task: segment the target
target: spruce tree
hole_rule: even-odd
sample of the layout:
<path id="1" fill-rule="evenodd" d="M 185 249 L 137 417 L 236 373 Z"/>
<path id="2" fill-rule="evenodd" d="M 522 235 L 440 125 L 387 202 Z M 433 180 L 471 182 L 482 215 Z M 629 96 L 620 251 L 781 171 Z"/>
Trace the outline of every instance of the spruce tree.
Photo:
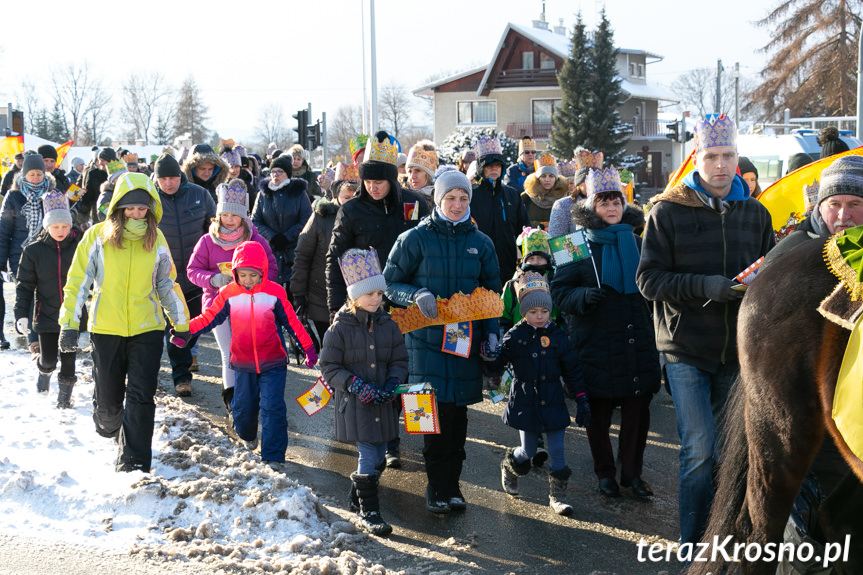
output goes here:
<path id="1" fill-rule="evenodd" d="M 603 8 L 600 24 L 595 33 L 593 44 L 590 48 L 590 66 L 589 97 L 585 115 L 588 134 L 585 147 L 594 151 L 603 151 L 606 165 L 619 165 L 623 157 L 625 145 L 629 138 L 630 130 L 621 120 L 618 108 L 625 99 L 616 65 L 619 51 L 614 45 L 613 33 Z"/>
<path id="2" fill-rule="evenodd" d="M 561 104 L 555 113 L 549 148 L 555 156 L 564 159 L 571 159 L 575 148 L 588 144 L 588 131 L 585 122 L 585 112 L 588 106 L 588 96 L 590 68 L 588 42 L 582 17 L 579 11 L 572 35 L 570 57 L 566 59 L 558 75 L 558 82 L 562 92 Z"/>
<path id="3" fill-rule="evenodd" d="M 208 108 L 204 105 L 193 76 L 188 76 L 180 88 L 173 130 L 176 135 L 190 134 L 192 141 L 196 144 L 208 142 L 209 131 L 206 126 Z"/>

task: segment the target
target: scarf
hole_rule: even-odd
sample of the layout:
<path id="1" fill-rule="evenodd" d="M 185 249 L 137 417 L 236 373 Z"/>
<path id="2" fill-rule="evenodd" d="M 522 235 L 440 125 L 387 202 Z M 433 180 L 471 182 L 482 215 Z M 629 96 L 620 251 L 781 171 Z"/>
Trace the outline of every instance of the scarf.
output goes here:
<path id="1" fill-rule="evenodd" d="M 25 217 L 28 232 L 27 236 L 22 244 L 22 247 L 34 240 L 42 230 L 43 212 L 43 208 L 41 196 L 50 189 L 51 183 L 46 175 L 41 183 L 37 184 L 32 184 L 22 177 L 20 181 L 20 185 L 21 191 L 26 200 L 25 204 L 22 207 L 22 213 Z"/>
<path id="2" fill-rule="evenodd" d="M 730 191 L 722 200 L 727 202 L 747 200 L 750 196 L 748 185 L 744 179 L 739 175 L 735 174 Z M 696 171 L 692 171 L 684 177 L 683 182 L 687 187 L 698 191 L 710 197 L 714 197 L 702 187 L 700 180 L 700 174 Z"/>
<path id="3" fill-rule="evenodd" d="M 639 293 L 635 280 L 636 272 L 640 258 L 632 226 L 628 224 L 616 224 L 603 229 L 585 229 L 586 234 L 589 241 L 603 245 L 602 254 L 602 274 L 601 283 L 610 287 L 623 294 Z"/>
<path id="4" fill-rule="evenodd" d="M 136 220 L 132 219 L 128 219 L 124 226 L 123 239 L 131 241 L 139 241 L 143 239 L 147 229 L 147 220 L 145 219 Z"/>
<path id="5" fill-rule="evenodd" d="M 470 219 L 470 210 L 469 206 L 465 214 L 460 220 L 456 221 L 452 220 L 445 215 L 438 205 L 437 207 L 436 205 L 435 210 L 440 218 L 445 221 L 451 222 L 453 225 L 457 225 Z"/>
<path id="6" fill-rule="evenodd" d="M 213 222 L 210 229 L 210 235 L 214 243 L 227 251 L 231 251 L 240 243 L 245 240 L 245 229 L 241 224 L 236 230 L 232 231 L 222 226 L 217 222 Z"/>
<path id="7" fill-rule="evenodd" d="M 274 184 L 272 179 L 269 180 L 268 185 L 268 189 L 272 191 L 276 191 L 287 185 L 291 180 L 291 178 L 285 178 L 287 179 L 283 180 L 281 184 L 276 185 Z"/>
<path id="8" fill-rule="evenodd" d="M 810 221 L 812 226 L 813 231 L 820 236 L 829 236 L 831 235 L 827 226 L 822 217 L 818 208 L 816 207 L 812 212 L 810 217 Z"/>

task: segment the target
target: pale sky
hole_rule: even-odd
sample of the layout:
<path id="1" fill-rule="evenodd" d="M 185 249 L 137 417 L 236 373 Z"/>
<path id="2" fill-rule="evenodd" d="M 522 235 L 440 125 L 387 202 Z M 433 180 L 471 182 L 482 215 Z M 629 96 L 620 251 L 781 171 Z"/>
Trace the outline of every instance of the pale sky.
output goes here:
<path id="1" fill-rule="evenodd" d="M 161 73 L 175 88 L 192 73 L 209 110 L 209 129 L 240 142 L 251 138 L 263 107 L 280 103 L 290 124 L 291 115 L 311 102 L 315 120 L 325 110 L 331 120 L 339 106 L 362 103 L 362 5 L 369 25 L 368 0 L 221 1 L 153 0 L 141 3 L 98 0 L 41 0 L 36 4 L 18 0 L 4 2 L 0 37 L 0 101 L 23 107 L 15 96 L 24 77 L 49 90 L 52 66 L 84 61 L 114 90 L 115 118 L 119 116 L 121 88 L 130 71 Z M 412 91 L 434 74 L 457 72 L 489 62 L 508 21 L 528 26 L 542 11 L 542 0 L 436 0 L 428 3 L 411 0 L 375 0 L 378 88 L 391 81 L 405 84 Z M 618 47 L 647 50 L 665 58 L 647 68 L 648 82 L 670 85 L 679 75 L 693 68 L 714 67 L 720 58 L 728 71 L 739 61 L 742 75 L 756 76 L 767 60 L 758 50 L 769 41 L 769 31 L 754 25 L 778 0 L 730 0 L 705 4 L 674 0 L 608 0 L 606 7 Z M 555 26 L 561 17 L 570 32 L 580 8 L 589 30 L 593 29 L 603 2 L 588 0 L 546 0 L 546 21 Z M 47 91 L 41 101 L 50 108 L 51 99 Z"/>

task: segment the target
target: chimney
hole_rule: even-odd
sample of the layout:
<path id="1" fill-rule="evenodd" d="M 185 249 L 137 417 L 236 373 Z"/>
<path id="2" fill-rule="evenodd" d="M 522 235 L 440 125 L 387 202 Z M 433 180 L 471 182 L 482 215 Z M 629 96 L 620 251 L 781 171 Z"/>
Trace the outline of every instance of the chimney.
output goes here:
<path id="1" fill-rule="evenodd" d="M 543 0 L 542 5 L 542 11 L 540 15 L 540 20 L 533 20 L 532 23 L 533 27 L 537 29 L 550 30 L 545 18 L 545 0 Z"/>
<path id="2" fill-rule="evenodd" d="M 559 25 L 554 27 L 553 30 L 555 34 L 557 34 L 565 36 L 567 30 L 565 26 L 564 25 L 564 20 L 563 18 L 559 18 Z"/>

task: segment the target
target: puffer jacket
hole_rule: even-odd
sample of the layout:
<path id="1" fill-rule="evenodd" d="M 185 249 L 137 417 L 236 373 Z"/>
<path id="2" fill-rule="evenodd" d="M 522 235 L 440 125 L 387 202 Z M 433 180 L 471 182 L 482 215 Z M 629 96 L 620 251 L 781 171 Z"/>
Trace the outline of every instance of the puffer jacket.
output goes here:
<path id="1" fill-rule="evenodd" d="M 389 378 L 396 378 L 402 382 L 406 381 L 408 372 L 408 352 L 397 324 L 391 320 L 389 315 L 381 310 L 371 314 L 361 309 L 353 312 L 343 307 L 324 336 L 319 365 L 324 378 L 335 391 L 335 436 L 337 441 L 383 443 L 398 436 L 398 415 L 391 404 L 362 404 L 355 395 L 346 390 L 357 376 L 368 382 L 383 387 Z"/>
<path id="2" fill-rule="evenodd" d="M 597 288 L 597 276 L 602 277 L 602 255 L 603 245 L 589 242 L 592 260 L 586 259 L 560 267 L 551 283 L 552 298 L 564 314 L 566 328 L 582 366 L 589 396 L 610 399 L 635 397 L 658 392 L 660 385 L 660 367 L 653 326 L 648 303 L 640 293 L 622 294 L 605 285 L 606 297 L 593 307 L 585 303 L 585 296 L 589 288 Z M 602 229 L 609 226 L 594 212 L 580 204 L 572 210 L 575 224 L 588 229 Z M 637 227 L 643 226 L 644 214 L 638 207 L 627 205 L 621 222 Z M 640 238 L 636 235 L 636 241 L 640 248 Z"/>
<path id="3" fill-rule="evenodd" d="M 21 210 L 27 201 L 20 187 L 22 175 L 19 170 L 19 177 L 15 179 L 10 189 L 3 198 L 0 208 L 0 267 L 16 274 L 25 242 L 29 234 L 26 217 Z M 53 176 L 45 175 L 52 183 L 49 189 L 53 188 Z"/>
<path id="4" fill-rule="evenodd" d="M 539 433 L 567 428 L 571 422 L 560 378 L 576 393 L 584 392 L 584 383 L 581 368 L 567 336 L 555 323 L 550 322 L 547 327 L 535 328 L 522 320 L 504 335 L 500 355 L 488 366 L 491 372 L 498 373 L 509 363 L 513 377 L 508 403 L 501 417 L 505 424 L 516 429 Z"/>
<path id="5" fill-rule="evenodd" d="M 524 184 L 525 180 L 530 174 L 534 173 L 534 169 L 533 165 L 527 166 L 520 161 L 515 164 L 509 166 L 505 171 L 503 178 L 503 184 L 515 189 L 518 194 L 522 193 L 525 189 Z"/>
<path id="6" fill-rule="evenodd" d="M 488 236 L 478 231 L 471 219 L 455 225 L 435 211 L 415 228 L 399 236 L 384 269 L 384 275 L 387 282 L 386 296 L 397 305 L 410 306 L 420 288 L 426 288 L 437 297 L 448 298 L 457 293 L 470 294 L 475 288 L 480 287 L 499 293 L 501 288 L 494 246 Z M 466 405 L 482 401 L 482 361 L 479 355 L 480 343 L 491 333 L 499 333 L 499 320 L 495 318 L 472 322 L 470 356 L 466 358 L 441 351 L 446 326 L 436 325 L 416 330 L 405 335 L 410 357 L 410 382 L 429 382 L 434 386 L 438 401 Z"/>
<path id="7" fill-rule="evenodd" d="M 322 193 L 320 186 L 317 181 L 317 174 L 311 170 L 305 159 L 300 167 L 292 171 L 291 178 L 300 178 L 307 182 L 307 186 L 306 191 L 310 200 L 310 203 L 321 197 Z"/>
<path id="8" fill-rule="evenodd" d="M 61 329 L 79 330 L 84 306 L 92 284 L 94 289 L 89 318 L 88 330 L 93 333 L 130 337 L 165 328 L 164 311 L 177 331 L 187 331 L 189 320 L 188 308 L 176 279 L 176 272 L 167 242 L 161 231 L 157 229 L 157 240 L 152 251 L 145 251 L 142 241 L 122 240 L 123 249 L 118 249 L 101 238 L 105 222 L 93 226 L 86 231 L 76 251 L 69 269 L 63 295 L 63 303 L 59 322 Z M 158 193 L 150 180 L 142 174 L 126 174 L 119 177 L 108 212 L 112 213 L 120 199 L 133 189 L 145 189 L 152 198 L 151 206 L 157 222 L 161 219 L 162 211 Z"/>
<path id="9" fill-rule="evenodd" d="M 257 242 L 249 241 L 241 244 L 235 249 L 232 261 L 232 271 L 234 281 L 220 289 L 213 303 L 200 315 L 191 320 L 190 330 L 193 335 L 207 332 L 230 318 L 231 323 L 230 366 L 232 370 L 253 373 L 261 373 L 286 364 L 288 355 L 281 328 L 285 328 L 302 350 L 314 345 L 297 318 L 282 286 L 267 279 L 268 263 L 264 248 Z M 262 282 L 248 289 L 239 284 L 236 271 L 244 266 L 263 270 Z"/>
<path id="10" fill-rule="evenodd" d="M 379 257 L 381 266 L 384 266 L 398 236 L 407 230 L 416 227 L 420 220 L 429 214 L 427 204 L 417 193 L 398 187 L 396 181 L 390 181 L 391 192 L 381 200 L 375 200 L 370 196 L 362 182 L 354 199 L 344 205 L 337 214 L 329 247 L 327 253 L 326 274 L 328 306 L 330 312 L 338 310 L 347 300 L 347 292 L 338 262 L 339 258 L 350 248 L 368 249 L 374 247 Z M 413 211 L 414 216 L 410 218 L 405 217 L 408 211 Z"/>
<path id="11" fill-rule="evenodd" d="M 61 330 L 58 321 L 63 298 L 63 287 L 66 282 L 67 274 L 82 234 L 78 228 L 73 227 L 69 235 L 60 242 L 56 241 L 44 230 L 36 240 L 25 246 L 18 269 L 14 313 L 16 321 L 29 316 L 29 312 L 33 307 L 34 295 L 36 302 L 31 329 L 38 333 L 57 333 Z"/>
<path id="12" fill-rule="evenodd" d="M 329 319 L 326 294 L 326 255 L 338 211 L 341 206 L 328 198 L 320 198 L 314 205 L 313 212 L 299 236 L 297 244 L 291 278 L 291 291 L 294 296 L 306 298 L 307 314 L 312 321 L 325 322 Z"/>
<path id="13" fill-rule="evenodd" d="M 490 237 L 495 246 L 498 260 L 501 286 L 515 273 L 519 255 L 515 240 L 525 227 L 530 225 L 526 207 L 515 190 L 497 180 L 494 184 L 488 179 L 482 178 L 474 186 L 470 205 L 471 213 L 479 230 Z"/>
<path id="14" fill-rule="evenodd" d="M 281 250 L 272 249 L 278 265 L 278 283 L 291 282 L 292 270 L 298 238 L 300 233 L 312 214 L 312 208 L 306 192 L 306 180 L 290 178 L 284 181 L 279 189 L 274 191 L 269 188 L 269 178 L 263 181 L 252 211 L 251 219 L 261 235 L 270 243 L 275 235 L 282 234 L 287 240 L 287 247 Z"/>
<path id="15" fill-rule="evenodd" d="M 226 161 L 224 160 L 209 146 L 199 145 L 183 163 L 181 169 L 188 181 L 203 188 L 209 192 L 214 203 L 217 201 L 216 189 L 218 185 L 227 181 L 229 174 L 229 167 Z M 213 172 L 209 180 L 200 180 L 195 175 L 194 168 L 203 163 L 208 163 L 213 164 L 214 168 Z"/>
<path id="16" fill-rule="evenodd" d="M 536 173 L 532 173 L 524 180 L 524 190 L 520 196 L 526 207 L 531 226 L 535 228 L 542 225 L 547 229 L 550 219 L 551 211 L 555 202 L 566 195 L 569 187 L 567 178 L 559 176 L 550 190 L 545 190 L 542 186 Z"/>
<path id="17" fill-rule="evenodd" d="M 170 195 L 159 190 L 159 196 L 163 210 L 163 214 L 159 226 L 169 246 L 177 271 L 177 280 L 185 296 L 190 299 L 201 295 L 201 288 L 190 281 L 187 275 L 187 266 L 198 240 L 206 234 L 212 219 L 216 214 L 216 206 L 208 192 L 200 186 L 190 183 L 184 174 L 181 174 L 181 183 L 176 193 Z M 154 183 L 158 190 L 158 182 L 153 178 Z"/>

